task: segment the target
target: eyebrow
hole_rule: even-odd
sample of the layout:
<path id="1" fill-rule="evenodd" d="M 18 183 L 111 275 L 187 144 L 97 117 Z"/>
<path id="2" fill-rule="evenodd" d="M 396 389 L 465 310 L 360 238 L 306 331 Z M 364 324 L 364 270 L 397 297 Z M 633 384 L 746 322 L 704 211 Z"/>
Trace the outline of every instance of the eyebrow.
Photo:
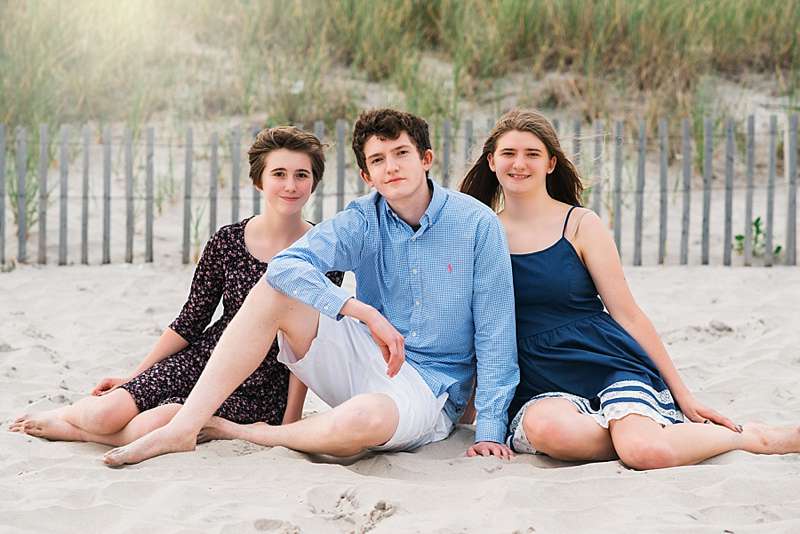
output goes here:
<path id="1" fill-rule="evenodd" d="M 391 150 L 392 152 L 403 149 L 409 149 L 413 146 L 410 146 L 412 145 L 407 143 L 393 148 Z M 366 159 L 369 160 L 383 155 L 383 152 L 375 152 L 377 153 L 373 153 L 366 156 Z"/>
<path id="2" fill-rule="evenodd" d="M 523 149 L 524 151 L 529 152 L 542 152 L 542 149 L 538 148 L 539 147 L 535 147 L 533 148 L 527 148 Z M 516 151 L 516 148 L 510 147 L 502 147 L 498 150 L 503 151 Z"/>
<path id="3" fill-rule="evenodd" d="M 269 170 L 269 172 L 284 171 L 286 173 L 287 169 L 283 167 L 277 167 L 279 168 L 274 168 Z M 311 171 L 307 169 L 303 168 L 299 168 L 301 169 L 297 169 L 297 172 L 303 172 L 310 173 Z"/>

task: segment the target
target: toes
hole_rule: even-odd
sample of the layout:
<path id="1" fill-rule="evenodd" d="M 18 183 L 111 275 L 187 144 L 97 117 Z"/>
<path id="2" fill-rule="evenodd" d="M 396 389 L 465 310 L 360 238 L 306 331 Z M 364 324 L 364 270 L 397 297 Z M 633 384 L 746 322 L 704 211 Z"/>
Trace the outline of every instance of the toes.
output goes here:
<path id="1" fill-rule="evenodd" d="M 103 461 L 106 465 L 111 466 L 119 466 L 124 464 L 125 451 L 125 447 L 119 447 L 111 450 L 104 454 Z"/>

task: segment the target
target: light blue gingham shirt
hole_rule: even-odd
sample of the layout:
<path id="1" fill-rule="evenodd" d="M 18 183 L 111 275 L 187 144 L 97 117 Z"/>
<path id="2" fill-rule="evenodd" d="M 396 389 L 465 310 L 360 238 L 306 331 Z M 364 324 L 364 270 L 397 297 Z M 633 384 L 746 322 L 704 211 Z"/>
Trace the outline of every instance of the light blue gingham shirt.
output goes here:
<path id="1" fill-rule="evenodd" d="M 444 409 L 452 421 L 457 421 L 467 404 L 477 369 L 476 411 L 476 441 L 504 442 L 507 425 L 507 410 L 519 378 L 516 350 L 514 298 L 510 257 L 503 229 L 493 211 L 471 197 L 445 189 L 430 180 L 432 199 L 416 231 L 393 212 L 384 198 L 375 192 L 355 200 L 334 217 L 317 225 L 293 245 L 275 256 L 269 264 L 266 276 L 268 283 L 276 289 L 305 303 L 333 318 L 341 319 L 340 311 L 351 295 L 324 276 L 327 271 L 353 271 L 356 278 L 356 298 L 379 310 L 405 338 L 406 362 L 414 367 L 437 397 L 446 391 L 450 395 Z"/>

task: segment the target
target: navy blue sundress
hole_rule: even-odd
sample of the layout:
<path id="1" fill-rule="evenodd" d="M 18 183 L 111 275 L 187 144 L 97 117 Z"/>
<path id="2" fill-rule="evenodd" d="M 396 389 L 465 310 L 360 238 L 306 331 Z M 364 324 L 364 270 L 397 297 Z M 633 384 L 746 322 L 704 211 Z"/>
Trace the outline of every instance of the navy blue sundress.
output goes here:
<path id="1" fill-rule="evenodd" d="M 511 255 L 516 309 L 518 356 L 520 371 L 520 382 L 509 408 L 510 428 L 509 444 L 519 452 L 535 452 L 525 436 L 520 424 L 526 408 L 537 401 L 546 398 L 563 398 L 573 403 L 579 411 L 592 417 L 606 429 L 609 421 L 631 414 L 644 415 L 663 425 L 683 422 L 683 416 L 671 395 L 656 366 L 640 345 L 605 311 L 592 278 L 572 245 L 564 235 L 574 205 L 567 213 L 561 238 L 550 247 L 533 253 Z"/>

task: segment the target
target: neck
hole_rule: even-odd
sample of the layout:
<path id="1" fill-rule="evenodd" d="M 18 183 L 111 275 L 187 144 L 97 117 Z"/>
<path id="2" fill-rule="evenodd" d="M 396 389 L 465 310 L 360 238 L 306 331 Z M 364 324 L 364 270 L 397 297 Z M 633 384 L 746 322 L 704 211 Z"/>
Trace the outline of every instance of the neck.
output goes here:
<path id="1" fill-rule="evenodd" d="M 547 213 L 547 208 L 558 202 L 551 198 L 548 194 L 544 186 L 524 193 L 508 193 L 504 192 L 504 207 L 503 212 L 506 217 L 511 220 L 534 220 L 540 215 Z"/>
<path id="2" fill-rule="evenodd" d="M 419 227 L 421 219 L 430 204 L 432 197 L 432 192 L 426 180 L 422 189 L 410 198 L 391 201 L 387 202 L 396 215 L 412 227 Z"/>
<path id="3" fill-rule="evenodd" d="M 303 220 L 301 212 L 287 215 L 278 213 L 266 208 L 264 212 L 256 216 L 251 220 L 259 236 L 270 236 L 276 239 L 281 240 L 281 239 L 294 241 L 298 235 L 302 235 L 307 230 L 307 223 Z"/>

